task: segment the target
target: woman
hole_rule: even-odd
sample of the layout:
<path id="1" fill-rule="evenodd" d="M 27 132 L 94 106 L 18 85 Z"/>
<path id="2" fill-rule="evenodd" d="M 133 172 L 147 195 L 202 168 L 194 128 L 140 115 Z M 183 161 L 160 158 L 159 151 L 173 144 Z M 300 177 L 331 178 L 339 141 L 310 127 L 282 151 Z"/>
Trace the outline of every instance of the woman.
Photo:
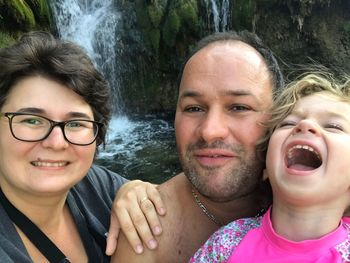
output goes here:
<path id="1" fill-rule="evenodd" d="M 87 55 L 77 45 L 55 39 L 51 34 L 44 32 L 33 32 L 23 36 L 13 46 L 0 50 L 0 185 L 0 262 L 108 262 L 108 258 L 104 255 L 105 237 L 108 227 L 112 202 L 118 187 L 124 183 L 125 179 L 102 168 L 93 167 L 88 174 L 96 153 L 96 147 L 104 142 L 108 122 L 111 114 L 110 91 L 106 82 L 98 71 L 94 67 Z"/>

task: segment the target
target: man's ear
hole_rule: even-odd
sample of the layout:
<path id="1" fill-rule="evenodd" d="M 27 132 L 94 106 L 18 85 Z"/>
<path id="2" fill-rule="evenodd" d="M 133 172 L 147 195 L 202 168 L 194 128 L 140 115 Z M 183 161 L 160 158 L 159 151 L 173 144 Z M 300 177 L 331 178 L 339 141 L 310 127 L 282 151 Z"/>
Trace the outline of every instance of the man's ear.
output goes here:
<path id="1" fill-rule="evenodd" d="M 269 175 L 266 169 L 266 167 L 263 171 L 263 181 L 266 181 L 269 177 Z"/>

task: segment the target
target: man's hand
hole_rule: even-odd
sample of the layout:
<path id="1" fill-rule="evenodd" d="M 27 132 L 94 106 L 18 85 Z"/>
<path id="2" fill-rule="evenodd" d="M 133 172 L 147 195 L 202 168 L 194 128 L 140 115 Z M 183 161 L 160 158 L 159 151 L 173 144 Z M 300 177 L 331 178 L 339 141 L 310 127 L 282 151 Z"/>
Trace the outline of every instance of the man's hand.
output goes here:
<path id="1" fill-rule="evenodd" d="M 117 244 L 117 239 L 121 228 L 130 244 L 133 248 L 135 252 L 139 254 L 143 252 L 143 243 L 145 243 L 149 249 L 155 249 L 157 246 L 157 242 L 153 235 L 157 235 L 161 234 L 162 230 L 158 215 L 165 215 L 166 210 L 156 185 L 138 180 L 134 180 L 123 185 L 118 191 L 112 207 L 110 226 L 107 240 L 106 255 L 112 255 L 116 248 Z"/>

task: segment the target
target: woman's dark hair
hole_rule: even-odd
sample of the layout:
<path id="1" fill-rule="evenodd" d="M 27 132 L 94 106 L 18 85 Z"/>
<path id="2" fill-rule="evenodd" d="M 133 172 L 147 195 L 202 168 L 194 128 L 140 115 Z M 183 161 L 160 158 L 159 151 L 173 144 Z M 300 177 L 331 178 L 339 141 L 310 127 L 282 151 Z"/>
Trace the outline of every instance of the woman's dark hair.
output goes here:
<path id="1" fill-rule="evenodd" d="M 0 109 L 2 108 L 13 86 L 22 79 L 33 76 L 41 76 L 56 81 L 70 89 L 79 95 L 89 104 L 92 109 L 95 120 L 104 124 L 100 131 L 96 140 L 97 144 L 105 143 L 105 138 L 106 132 L 111 115 L 111 91 L 106 81 L 100 72 L 96 69 L 88 56 L 82 48 L 75 44 L 70 42 L 58 39 L 48 32 L 30 32 L 25 34 L 14 44 L 6 48 L 0 49 Z"/>

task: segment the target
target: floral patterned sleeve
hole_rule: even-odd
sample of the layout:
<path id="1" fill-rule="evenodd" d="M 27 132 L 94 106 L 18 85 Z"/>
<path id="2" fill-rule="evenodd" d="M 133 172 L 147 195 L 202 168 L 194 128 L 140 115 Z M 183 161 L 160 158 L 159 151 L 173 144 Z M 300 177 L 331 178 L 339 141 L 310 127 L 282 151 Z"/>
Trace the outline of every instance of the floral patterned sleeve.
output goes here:
<path id="1" fill-rule="evenodd" d="M 256 218 L 250 218 L 240 219 L 232 222 L 216 231 L 206 242 L 195 254 L 190 260 L 189 263 L 225 263 L 243 238 L 247 233 L 250 230 L 260 226 L 261 222 L 261 216 Z"/>

